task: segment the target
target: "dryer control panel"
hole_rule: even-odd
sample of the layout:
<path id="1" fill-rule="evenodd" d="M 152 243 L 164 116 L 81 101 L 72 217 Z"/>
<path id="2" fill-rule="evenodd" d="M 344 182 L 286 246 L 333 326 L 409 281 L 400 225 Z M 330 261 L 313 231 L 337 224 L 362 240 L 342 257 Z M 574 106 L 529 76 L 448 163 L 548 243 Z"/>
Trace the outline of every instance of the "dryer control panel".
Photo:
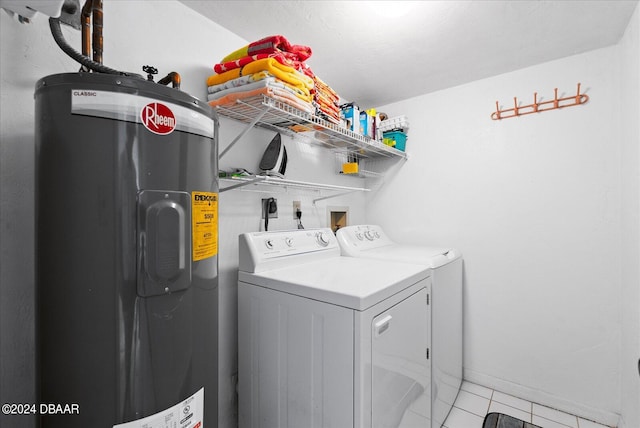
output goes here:
<path id="1" fill-rule="evenodd" d="M 241 234 L 239 238 L 239 270 L 247 272 L 258 272 L 299 263 L 305 263 L 312 261 L 340 255 L 340 248 L 336 238 L 330 228 L 321 228 L 319 229 L 311 229 L 259 232 Z"/>

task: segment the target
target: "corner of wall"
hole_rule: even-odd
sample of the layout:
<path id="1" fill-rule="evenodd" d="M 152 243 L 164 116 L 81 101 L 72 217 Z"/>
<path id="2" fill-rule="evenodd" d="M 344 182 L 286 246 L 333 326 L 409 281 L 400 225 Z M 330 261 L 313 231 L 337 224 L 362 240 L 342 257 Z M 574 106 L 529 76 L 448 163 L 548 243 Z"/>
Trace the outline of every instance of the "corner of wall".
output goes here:
<path id="1" fill-rule="evenodd" d="M 620 103 L 621 107 L 620 124 L 622 144 L 621 161 L 621 229 L 622 233 L 621 250 L 621 349 L 620 364 L 621 414 L 618 424 L 620 428 L 640 427 L 640 379 L 637 366 L 640 355 L 640 292 L 640 268 L 637 262 L 640 257 L 640 123 L 637 119 L 640 115 L 640 4 L 639 2 L 618 46 L 620 58 Z"/>

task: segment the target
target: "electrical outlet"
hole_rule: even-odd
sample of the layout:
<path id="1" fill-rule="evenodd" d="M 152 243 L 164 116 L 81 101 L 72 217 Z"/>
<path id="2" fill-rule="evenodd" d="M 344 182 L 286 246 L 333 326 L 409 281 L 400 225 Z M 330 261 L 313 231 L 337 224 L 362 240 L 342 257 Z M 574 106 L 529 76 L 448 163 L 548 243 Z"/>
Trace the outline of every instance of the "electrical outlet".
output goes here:
<path id="1" fill-rule="evenodd" d="M 277 199 L 273 198 L 263 198 L 262 201 L 262 213 L 261 218 L 265 220 L 265 213 L 268 208 L 270 204 L 273 211 L 268 213 L 269 217 L 267 218 L 271 219 L 274 218 L 278 218 L 277 203 Z M 272 205 L 267 202 L 271 200 L 273 200 Z"/>
<path id="2" fill-rule="evenodd" d="M 293 219 L 296 220 L 297 220 L 297 211 L 300 210 L 301 210 L 301 201 L 293 201 Z"/>

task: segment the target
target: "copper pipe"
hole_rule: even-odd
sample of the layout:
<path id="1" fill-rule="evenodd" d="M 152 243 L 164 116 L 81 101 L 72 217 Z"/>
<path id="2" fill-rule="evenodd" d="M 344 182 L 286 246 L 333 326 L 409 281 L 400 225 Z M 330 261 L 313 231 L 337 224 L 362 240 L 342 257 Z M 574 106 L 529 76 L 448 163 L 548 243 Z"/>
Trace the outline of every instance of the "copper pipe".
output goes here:
<path id="1" fill-rule="evenodd" d="M 93 34 L 93 60 L 101 65 L 103 62 L 103 5 L 102 0 L 93 0 L 92 5 Z"/>
<path id="2" fill-rule="evenodd" d="M 93 0 L 87 0 L 83 6 L 81 14 L 81 21 L 82 27 L 81 31 L 82 41 L 82 54 L 88 57 L 90 56 L 91 48 L 91 16 L 92 4 Z"/>
<path id="3" fill-rule="evenodd" d="M 181 78 L 179 74 L 177 72 L 173 71 L 174 72 L 171 72 L 166 76 L 160 80 L 159 79 L 158 84 L 167 85 L 168 83 L 172 83 L 172 87 L 178 89 L 180 88 Z"/>

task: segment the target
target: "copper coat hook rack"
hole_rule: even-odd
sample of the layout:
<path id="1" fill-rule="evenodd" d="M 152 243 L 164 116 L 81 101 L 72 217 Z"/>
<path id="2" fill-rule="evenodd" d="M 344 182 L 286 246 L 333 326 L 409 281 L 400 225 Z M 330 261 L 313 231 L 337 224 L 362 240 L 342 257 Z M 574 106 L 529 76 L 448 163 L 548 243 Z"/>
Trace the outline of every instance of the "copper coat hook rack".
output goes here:
<path id="1" fill-rule="evenodd" d="M 580 82 L 577 85 L 577 93 L 573 96 L 558 98 L 558 89 L 554 88 L 554 99 L 548 101 L 538 102 L 537 97 L 537 93 L 534 93 L 534 100 L 533 104 L 518 106 L 517 97 L 514 97 L 514 108 L 500 110 L 498 102 L 496 100 L 496 111 L 492 113 L 491 118 L 494 120 L 498 120 L 551 110 L 583 104 L 587 102 L 589 98 L 588 95 L 580 93 Z"/>

